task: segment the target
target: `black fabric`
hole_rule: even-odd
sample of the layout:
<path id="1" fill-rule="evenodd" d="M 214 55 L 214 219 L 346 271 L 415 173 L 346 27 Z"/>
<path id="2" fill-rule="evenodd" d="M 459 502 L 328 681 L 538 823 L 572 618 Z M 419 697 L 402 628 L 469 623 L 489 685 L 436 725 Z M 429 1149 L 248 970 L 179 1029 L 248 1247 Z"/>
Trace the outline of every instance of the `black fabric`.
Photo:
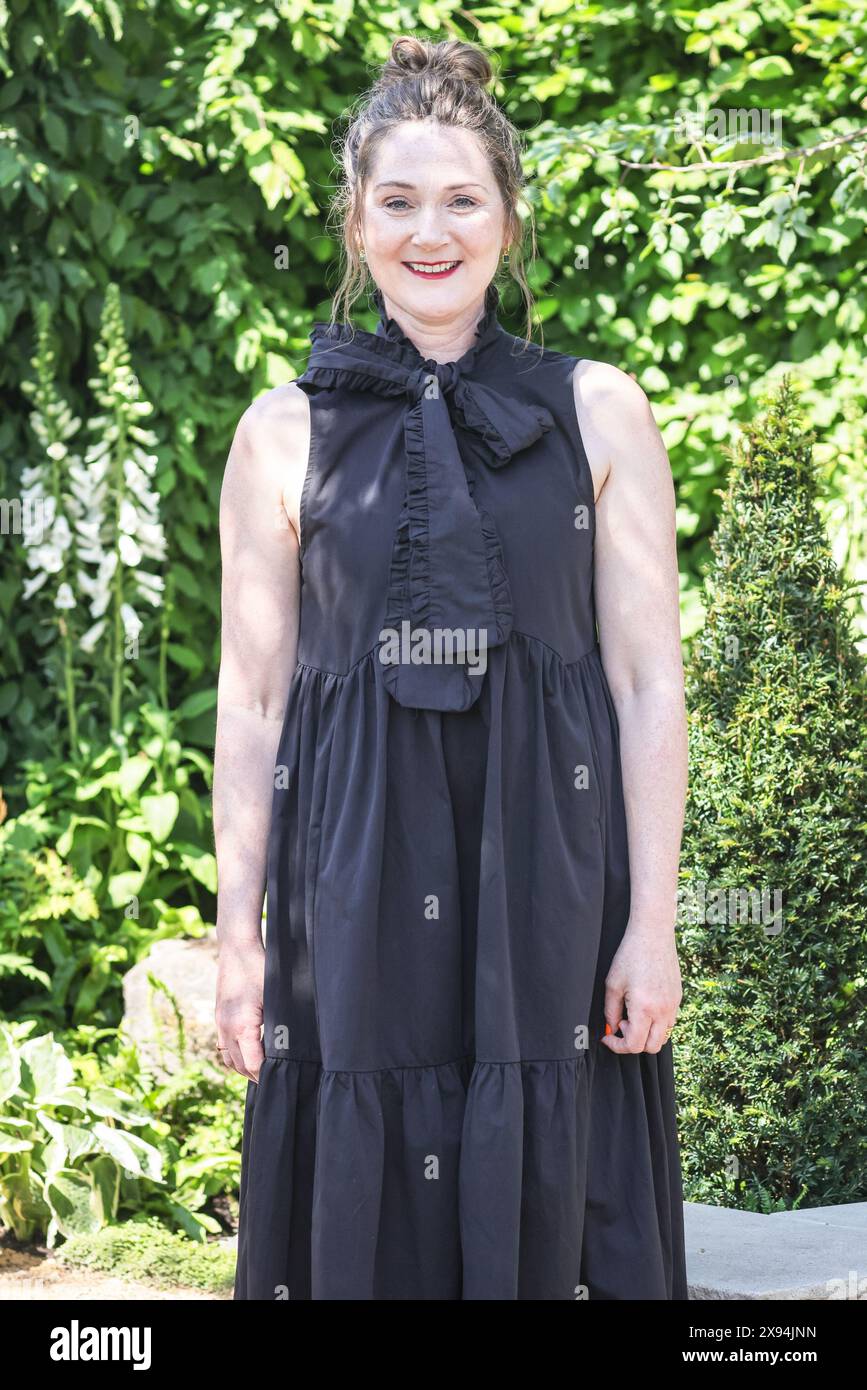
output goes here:
<path id="1" fill-rule="evenodd" d="M 412 631 L 435 629 L 473 633 L 478 648 L 487 650 L 506 641 L 512 629 L 512 600 L 494 520 L 474 502 L 452 421 L 471 437 L 475 459 L 498 469 L 552 428 L 555 420 L 546 408 L 522 402 L 471 377 L 479 351 L 496 338 L 498 292 L 492 283 L 487 295 L 487 307 L 476 328 L 476 342 L 459 360 L 442 364 L 421 357 L 410 342 L 408 352 L 394 353 L 392 345 L 409 343 L 397 325 L 381 312 L 379 336 L 362 333 L 349 337 L 345 329 L 316 325 L 304 382 L 404 398 L 405 494 L 393 544 L 384 627 L 397 633 L 405 621 Z M 399 703 L 414 708 L 464 710 L 477 700 L 482 685 L 465 663 L 416 664 L 392 660 L 383 673 L 385 686 Z"/>
<path id="2" fill-rule="evenodd" d="M 376 332 L 317 323 L 301 388 L 310 396 L 311 450 L 301 507 L 302 587 L 299 644 L 279 748 L 268 856 L 264 1064 L 246 1093 L 236 1299 L 461 1300 L 683 1299 L 687 1297 L 672 1042 L 658 1053 L 617 1057 L 601 1046 L 605 976 L 629 917 L 629 871 L 617 719 L 597 643 L 593 592 L 594 486 L 578 428 L 571 379 L 577 358 L 527 345 L 502 329 L 492 286 L 472 346 L 456 363 L 438 364 L 423 357 L 382 307 Z M 382 662 L 384 629 L 405 622 L 415 629 L 471 628 L 487 635 L 486 665 Z"/>

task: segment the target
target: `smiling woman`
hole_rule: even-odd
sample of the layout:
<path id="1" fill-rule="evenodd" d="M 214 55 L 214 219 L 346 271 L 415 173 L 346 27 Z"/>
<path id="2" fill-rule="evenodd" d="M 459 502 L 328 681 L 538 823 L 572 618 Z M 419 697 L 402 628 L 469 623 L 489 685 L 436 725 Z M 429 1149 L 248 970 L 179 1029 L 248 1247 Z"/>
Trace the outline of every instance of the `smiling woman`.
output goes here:
<path id="1" fill-rule="evenodd" d="M 670 1035 L 681 993 L 673 931 L 685 756 L 671 473 L 642 391 L 618 369 L 544 348 L 503 329 L 496 276 L 505 250 L 529 310 L 518 205 L 522 179 L 516 134 L 485 89 L 493 73 L 483 52 L 457 41 L 432 45 L 401 38 L 346 138 L 341 208 L 347 271 L 336 298 L 346 303 L 368 283 L 380 318 L 373 333 L 344 322 L 316 322 L 304 375 L 256 402 L 238 425 L 221 498 L 224 626 L 214 783 L 220 951 L 217 1022 L 227 1061 L 247 1077 L 236 1299 L 398 1300 L 685 1299 L 682 1200 Z M 298 525 L 273 526 L 290 475 Z M 258 932 L 263 879 L 268 889 L 264 961 Z"/>
<path id="2" fill-rule="evenodd" d="M 499 185 L 474 130 L 426 121 L 398 123 L 372 155 L 370 185 L 360 204 L 361 219 L 357 235 L 360 254 L 380 290 L 389 313 L 403 313 L 421 350 L 438 361 L 445 346 L 449 356 L 471 344 L 477 306 L 509 246 L 509 220 Z M 425 171 L 426 177 L 410 184 L 399 172 L 408 168 Z M 419 281 L 432 281 L 429 294 L 418 292 Z M 448 280 L 448 293 L 440 286 Z"/>
<path id="3" fill-rule="evenodd" d="M 372 276 L 388 303 L 402 309 L 399 286 L 411 276 L 413 283 L 423 274 L 435 281 L 441 277 L 424 268 L 457 261 L 446 277 L 454 294 L 434 297 L 427 306 L 430 314 L 448 320 L 474 292 L 479 299 L 504 258 L 524 298 L 527 335 L 532 333 L 532 297 L 524 270 L 525 229 L 521 217 L 526 217 L 532 256 L 535 248 L 531 210 L 520 203 L 526 180 L 521 162 L 521 136 L 486 90 L 494 73 L 483 51 L 454 39 L 434 46 L 408 37 L 398 40 L 348 132 L 342 148 L 342 181 L 334 205 L 346 254 L 346 268 L 333 302 L 333 315 L 348 320 L 354 303 Z"/>

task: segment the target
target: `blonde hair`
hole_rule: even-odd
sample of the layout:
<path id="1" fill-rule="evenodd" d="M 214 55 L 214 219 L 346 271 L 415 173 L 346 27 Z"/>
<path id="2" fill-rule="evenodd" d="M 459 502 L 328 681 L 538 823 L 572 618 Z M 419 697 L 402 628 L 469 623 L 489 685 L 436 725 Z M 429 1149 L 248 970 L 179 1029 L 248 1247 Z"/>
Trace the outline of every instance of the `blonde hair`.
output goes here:
<path id="1" fill-rule="evenodd" d="M 377 149 L 391 129 L 400 122 L 430 120 L 474 131 L 479 138 L 502 196 L 506 214 L 505 240 L 509 250 L 509 276 L 518 283 L 526 309 L 526 339 L 531 338 L 534 302 L 524 271 L 524 226 L 517 207 L 526 181 L 521 161 L 520 134 L 486 89 L 495 74 L 486 53 L 472 44 L 454 39 L 433 43 L 410 36 L 396 39 L 375 83 L 357 101 L 347 132 L 336 151 L 342 177 L 329 215 L 336 218 L 345 258 L 341 280 L 332 299 L 332 321 L 337 322 L 338 309 L 347 323 L 352 306 L 367 288 L 367 268 L 359 253 L 363 192 Z M 536 255 L 535 232 L 531 210 L 527 208 L 532 258 Z"/>

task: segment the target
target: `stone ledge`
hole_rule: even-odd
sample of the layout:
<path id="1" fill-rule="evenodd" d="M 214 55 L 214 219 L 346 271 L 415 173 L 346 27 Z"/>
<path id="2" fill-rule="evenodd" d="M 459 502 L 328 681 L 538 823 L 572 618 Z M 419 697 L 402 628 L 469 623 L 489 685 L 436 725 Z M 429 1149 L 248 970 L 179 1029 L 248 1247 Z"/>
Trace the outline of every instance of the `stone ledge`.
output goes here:
<path id="1" fill-rule="evenodd" d="M 689 1298 L 695 1300 L 867 1300 L 867 1201 L 766 1215 L 696 1203 L 686 1203 L 684 1208 Z"/>

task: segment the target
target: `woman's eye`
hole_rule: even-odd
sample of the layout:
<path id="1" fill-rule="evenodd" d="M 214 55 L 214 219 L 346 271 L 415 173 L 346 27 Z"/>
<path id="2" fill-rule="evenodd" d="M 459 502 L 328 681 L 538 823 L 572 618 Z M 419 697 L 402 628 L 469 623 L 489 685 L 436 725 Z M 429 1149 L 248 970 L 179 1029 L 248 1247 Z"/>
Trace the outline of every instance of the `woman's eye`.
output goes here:
<path id="1" fill-rule="evenodd" d="M 399 211 L 403 210 L 397 206 L 399 204 L 407 204 L 407 199 L 396 197 L 385 201 L 384 206 L 389 210 Z M 475 206 L 475 200 L 468 195 L 459 195 L 452 201 L 455 203 L 462 202 L 467 203 L 471 206 Z"/>

